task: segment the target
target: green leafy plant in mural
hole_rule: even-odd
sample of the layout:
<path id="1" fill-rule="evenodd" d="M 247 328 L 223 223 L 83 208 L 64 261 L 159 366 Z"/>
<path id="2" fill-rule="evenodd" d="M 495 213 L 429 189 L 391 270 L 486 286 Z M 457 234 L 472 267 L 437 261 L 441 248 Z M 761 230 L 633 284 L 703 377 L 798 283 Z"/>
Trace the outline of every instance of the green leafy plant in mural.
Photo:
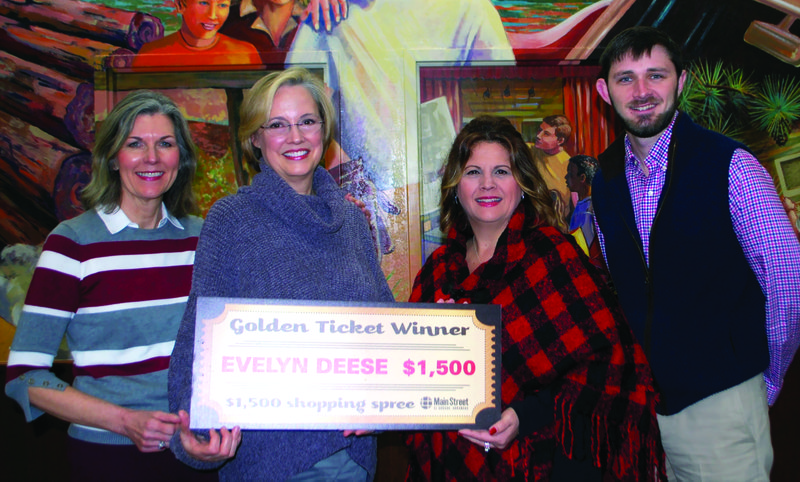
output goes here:
<path id="1" fill-rule="evenodd" d="M 713 65 L 703 62 L 699 62 L 687 69 L 687 78 L 679 105 L 679 109 L 688 113 L 698 123 L 712 130 L 723 133 L 735 138 L 741 136 L 747 107 L 754 94 L 754 86 L 743 77 L 740 71 L 732 71 L 726 68 L 719 62 Z"/>
<path id="2" fill-rule="evenodd" d="M 773 139 L 777 145 L 782 146 L 786 144 L 793 125 L 800 117 L 800 84 L 795 78 L 780 78 L 769 75 L 759 82 L 754 81 L 741 69 L 729 67 L 720 62 L 712 64 L 702 60 L 689 65 L 687 78 L 682 95 L 679 101 L 679 109 L 686 112 L 702 126 L 740 140 L 748 132 L 755 130 L 764 133 Z"/>
<path id="3" fill-rule="evenodd" d="M 793 123 L 800 118 L 800 85 L 795 78 L 783 78 L 767 77 L 762 84 L 760 95 L 756 98 L 753 110 L 753 117 L 759 128 L 767 132 L 775 141 L 778 145 L 782 146 L 786 144 Z"/>

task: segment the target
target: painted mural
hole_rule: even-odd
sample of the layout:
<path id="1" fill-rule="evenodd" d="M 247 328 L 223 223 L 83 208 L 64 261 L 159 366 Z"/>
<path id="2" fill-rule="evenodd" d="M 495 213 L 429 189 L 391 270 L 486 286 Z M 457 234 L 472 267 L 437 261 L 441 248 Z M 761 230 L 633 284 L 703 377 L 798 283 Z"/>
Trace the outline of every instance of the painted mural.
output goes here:
<path id="1" fill-rule="evenodd" d="M 41 242 L 58 222 L 80 213 L 79 193 L 90 176 L 90 154 L 95 130 L 115 103 L 135 89 L 148 88 L 164 93 L 181 105 L 201 154 L 195 188 L 205 213 L 213 202 L 248 183 L 257 168 L 243 164 L 236 140 L 238 108 L 245 90 L 266 73 L 290 65 L 308 66 L 326 81 L 339 114 L 336 142 L 326 156 L 326 166 L 343 187 L 366 203 L 384 272 L 398 300 L 405 300 L 422 261 L 442 240 L 438 225 L 438 183 L 443 159 L 458 130 L 473 117 L 487 113 L 508 116 L 523 134 L 537 156 L 555 201 L 567 219 L 581 201 L 565 181 L 568 157 L 579 154 L 598 155 L 614 138 L 619 128 L 612 112 L 596 95 L 594 85 L 599 55 L 608 40 L 623 29 L 635 25 L 655 25 L 680 41 L 691 63 L 691 80 L 680 106 L 706 125 L 747 142 L 773 176 L 789 207 L 800 199 L 800 82 L 796 81 L 800 62 L 800 0 L 607 0 L 560 2 L 533 0 L 97 0 L 0 0 L 0 289 L 0 360 L 5 359 Z"/>

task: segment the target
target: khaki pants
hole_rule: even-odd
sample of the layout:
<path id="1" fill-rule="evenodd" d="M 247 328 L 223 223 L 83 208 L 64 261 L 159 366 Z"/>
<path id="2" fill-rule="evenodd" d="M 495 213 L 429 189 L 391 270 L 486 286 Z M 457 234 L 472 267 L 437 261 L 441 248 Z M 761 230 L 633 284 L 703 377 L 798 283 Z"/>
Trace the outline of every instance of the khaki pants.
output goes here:
<path id="1" fill-rule="evenodd" d="M 740 384 L 701 400 L 674 415 L 666 416 L 658 415 L 658 421 L 667 458 L 667 471 L 670 482 L 695 482 L 768 481 L 773 458 L 765 383 L 761 374 Z"/>

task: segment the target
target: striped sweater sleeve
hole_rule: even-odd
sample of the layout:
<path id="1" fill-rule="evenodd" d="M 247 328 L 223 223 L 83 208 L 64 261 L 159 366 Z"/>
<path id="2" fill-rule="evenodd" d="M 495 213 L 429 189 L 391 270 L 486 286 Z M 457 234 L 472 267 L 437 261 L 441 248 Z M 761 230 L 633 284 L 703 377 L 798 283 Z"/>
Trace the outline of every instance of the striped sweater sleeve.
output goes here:
<path id="1" fill-rule="evenodd" d="M 27 421 L 34 419 L 44 413 L 29 404 L 28 386 L 46 387 L 63 390 L 68 385 L 49 371 L 69 323 L 77 310 L 80 274 L 80 263 L 77 257 L 78 245 L 67 237 L 53 233 L 45 243 L 30 285 L 9 356 L 7 374 L 6 393 L 21 405 Z"/>

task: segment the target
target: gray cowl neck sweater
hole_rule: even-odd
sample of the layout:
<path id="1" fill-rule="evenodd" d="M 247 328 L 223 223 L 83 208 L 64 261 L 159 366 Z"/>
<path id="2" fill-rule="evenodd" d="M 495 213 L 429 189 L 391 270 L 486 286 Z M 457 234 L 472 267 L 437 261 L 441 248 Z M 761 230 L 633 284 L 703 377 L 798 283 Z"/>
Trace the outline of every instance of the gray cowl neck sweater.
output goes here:
<path id="1" fill-rule="evenodd" d="M 390 302 L 394 299 L 380 268 L 365 216 L 356 206 L 344 199 L 345 192 L 339 188 L 325 169 L 318 167 L 313 174 L 313 195 L 299 195 L 262 160 L 261 172 L 255 176 L 250 186 L 240 188 L 237 194 L 221 199 L 209 211 L 197 246 L 191 292 L 172 356 L 169 377 L 170 411 L 188 410 L 190 405 L 196 300 L 198 296 L 240 297 L 244 298 L 375 302 Z M 171 447 L 179 459 L 193 467 L 207 469 L 221 466 L 220 480 L 284 480 L 308 468 L 342 448 L 373 476 L 376 462 L 375 436 L 345 438 L 340 431 L 246 430 L 236 457 L 223 464 L 207 464 L 193 459 L 184 452 L 178 439 L 173 437 Z"/>

